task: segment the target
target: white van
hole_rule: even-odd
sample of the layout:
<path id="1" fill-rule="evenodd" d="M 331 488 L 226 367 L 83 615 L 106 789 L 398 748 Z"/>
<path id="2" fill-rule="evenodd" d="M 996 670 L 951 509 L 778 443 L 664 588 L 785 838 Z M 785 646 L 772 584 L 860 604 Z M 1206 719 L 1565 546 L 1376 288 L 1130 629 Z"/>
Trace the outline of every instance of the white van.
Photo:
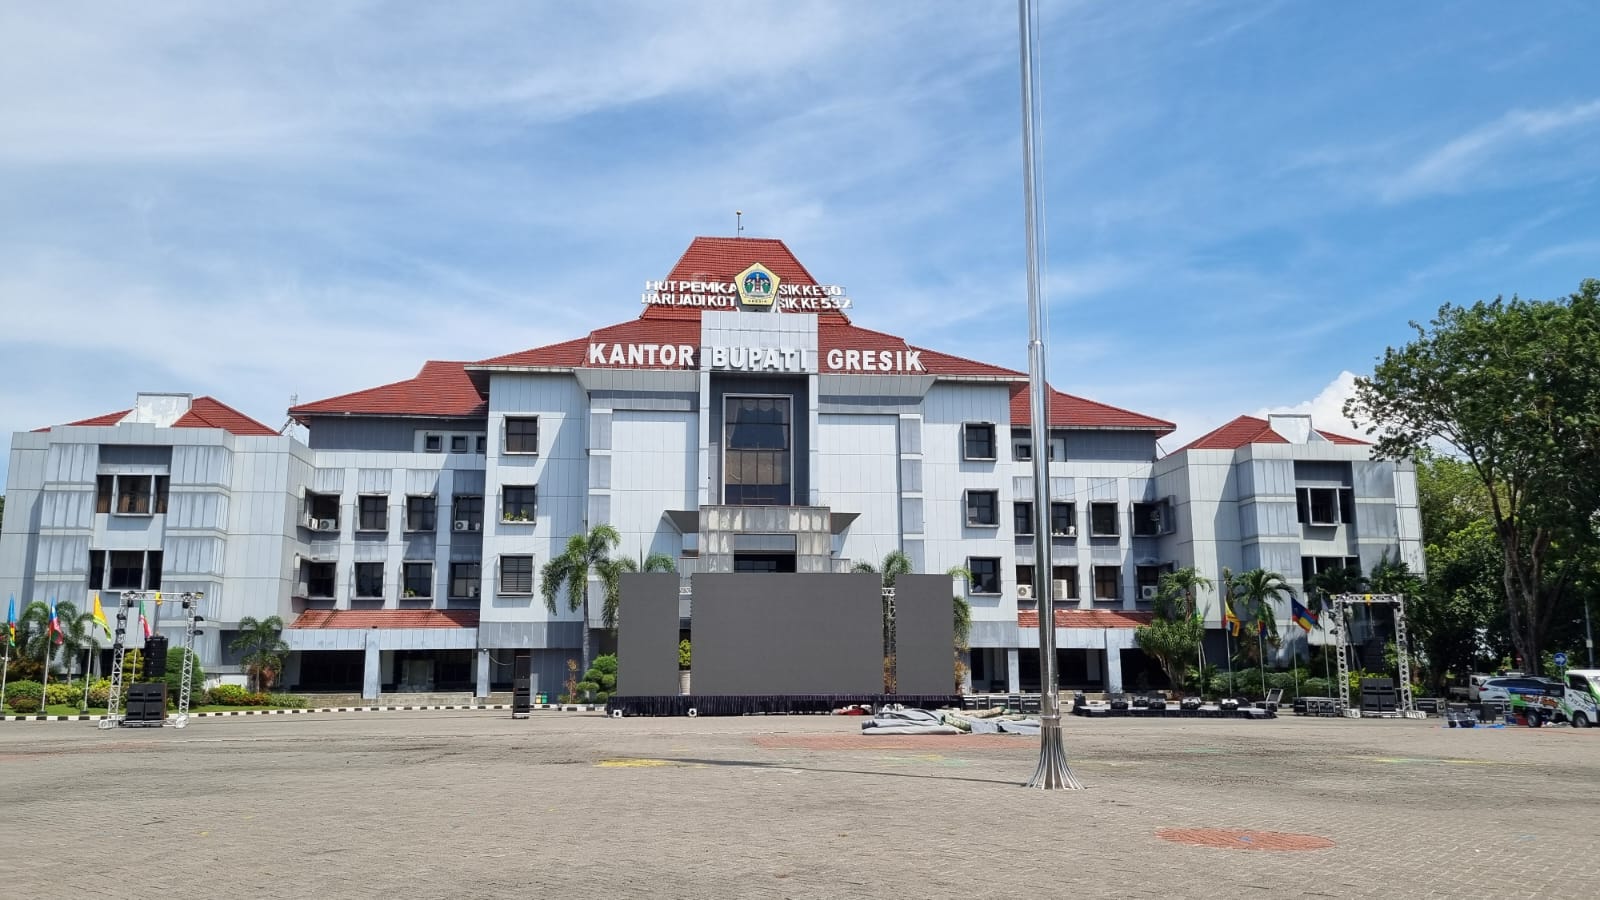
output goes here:
<path id="1" fill-rule="evenodd" d="M 1566 691 L 1560 707 L 1562 715 L 1575 727 L 1588 727 L 1600 724 L 1600 669 L 1568 669 L 1566 673 Z"/>

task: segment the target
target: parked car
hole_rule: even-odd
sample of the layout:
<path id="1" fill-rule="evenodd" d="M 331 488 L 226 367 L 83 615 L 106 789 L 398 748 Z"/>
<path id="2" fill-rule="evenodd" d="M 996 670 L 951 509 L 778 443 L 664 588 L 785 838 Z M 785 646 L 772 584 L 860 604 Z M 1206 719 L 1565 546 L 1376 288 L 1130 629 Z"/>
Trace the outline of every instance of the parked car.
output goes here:
<path id="1" fill-rule="evenodd" d="M 1507 704 L 1508 708 L 1526 712 L 1531 718 L 1536 716 L 1546 722 L 1566 717 L 1561 708 L 1567 692 L 1566 685 L 1562 682 L 1541 677 L 1519 676 L 1491 678 L 1480 687 L 1480 700 L 1487 702 L 1501 701 Z"/>
<path id="2" fill-rule="evenodd" d="M 1526 674 L 1517 670 L 1513 672 L 1504 672 L 1497 675 L 1481 673 L 1469 675 L 1468 700 L 1472 702 L 1477 702 L 1484 699 L 1480 693 L 1484 683 L 1495 678 L 1522 677 Z"/>

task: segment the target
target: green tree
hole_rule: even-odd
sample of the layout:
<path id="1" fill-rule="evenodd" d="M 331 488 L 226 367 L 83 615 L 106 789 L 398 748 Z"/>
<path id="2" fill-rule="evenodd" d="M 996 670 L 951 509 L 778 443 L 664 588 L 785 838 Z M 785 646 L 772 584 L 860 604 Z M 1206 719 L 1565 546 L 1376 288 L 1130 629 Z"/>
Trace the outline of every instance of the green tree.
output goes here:
<path id="1" fill-rule="evenodd" d="M 1240 642 L 1241 654 L 1259 664 L 1265 663 L 1259 651 L 1261 643 L 1276 648 L 1282 643 L 1276 627 L 1275 606 L 1283 601 L 1285 595 L 1293 599 L 1295 593 L 1281 574 L 1260 568 L 1234 574 L 1232 583 L 1235 612 L 1243 623 L 1243 638 Z M 1253 639 L 1259 633 L 1261 637 L 1260 643 Z"/>
<path id="2" fill-rule="evenodd" d="M 69 601 L 61 601 L 56 604 L 57 621 L 60 628 L 60 639 L 49 633 L 50 605 L 42 601 L 34 601 L 26 606 L 18 620 L 18 643 L 23 655 L 38 662 L 42 666 L 56 666 L 56 659 L 69 663 L 75 653 L 93 644 L 89 624 L 93 616 L 80 614 L 74 604 Z"/>
<path id="3" fill-rule="evenodd" d="M 614 632 L 618 626 L 618 612 L 620 601 L 620 576 L 625 573 L 676 573 L 675 559 L 665 553 L 651 553 L 637 559 L 630 557 L 616 558 L 614 566 L 600 567 L 601 578 L 606 583 L 602 611 L 602 622 L 607 629 Z"/>
<path id="4" fill-rule="evenodd" d="M 882 588 L 893 588 L 898 575 L 912 574 L 913 568 L 910 558 L 901 550 L 893 550 L 885 555 L 879 567 L 867 561 L 857 562 L 850 570 L 854 573 L 880 575 Z M 892 691 L 894 686 L 894 663 L 892 650 L 895 638 L 893 604 L 886 595 L 882 599 L 882 641 L 885 659 L 885 691 Z"/>
<path id="5" fill-rule="evenodd" d="M 252 691 L 261 692 L 270 688 L 291 648 L 281 638 L 283 623 L 279 616 L 274 615 L 259 620 L 248 615 L 239 620 L 239 635 L 229 643 L 230 650 L 241 654 L 241 662 L 249 677 Z"/>
<path id="6" fill-rule="evenodd" d="M 1170 619 L 1194 618 L 1200 615 L 1199 602 L 1200 592 L 1212 589 L 1215 584 L 1194 567 L 1190 566 L 1160 575 L 1154 609 L 1157 615 Z"/>
<path id="7" fill-rule="evenodd" d="M 598 575 L 606 589 L 607 603 L 611 602 L 610 595 L 616 591 L 619 577 L 618 563 L 609 555 L 621 539 L 613 526 L 601 524 L 586 532 L 570 536 L 562 554 L 552 559 L 542 567 L 540 589 L 547 610 L 554 615 L 557 610 L 557 600 L 564 587 L 567 595 L 569 611 L 582 610 L 581 640 L 581 671 L 586 671 L 590 663 L 590 625 L 588 580 L 592 571 Z"/>
<path id="8" fill-rule="evenodd" d="M 1199 663 L 1205 628 L 1199 607 L 1199 592 L 1213 588 L 1214 583 L 1192 566 L 1161 575 L 1159 581 L 1152 622 L 1135 630 L 1135 637 L 1141 649 L 1161 666 L 1173 686 L 1183 684 L 1185 670 L 1191 662 Z"/>
<path id="9" fill-rule="evenodd" d="M 1413 321 L 1417 339 L 1399 349 L 1388 348 L 1370 378 L 1357 378 L 1355 394 L 1344 406 L 1347 417 L 1371 422 L 1380 436 L 1375 452 L 1379 458 L 1411 457 L 1435 440 L 1445 442 L 1471 467 L 1486 495 L 1491 523 L 1502 550 L 1506 613 L 1512 640 L 1525 665 L 1538 669 L 1546 636 L 1595 538 L 1600 486 L 1600 280 L 1590 279 L 1572 296 L 1559 301 L 1497 300 L 1464 306 L 1444 304 L 1427 328 Z"/>

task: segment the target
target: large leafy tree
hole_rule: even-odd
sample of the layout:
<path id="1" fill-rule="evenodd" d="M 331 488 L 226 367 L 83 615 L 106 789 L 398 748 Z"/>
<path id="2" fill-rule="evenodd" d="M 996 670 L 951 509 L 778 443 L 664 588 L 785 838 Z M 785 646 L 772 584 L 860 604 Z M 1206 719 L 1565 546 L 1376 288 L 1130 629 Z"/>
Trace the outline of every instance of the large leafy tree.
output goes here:
<path id="1" fill-rule="evenodd" d="M 229 643 L 230 650 L 241 654 L 241 661 L 250 679 L 252 690 L 258 692 L 267 689 L 281 670 L 290 648 L 281 638 L 283 623 L 279 616 L 273 615 L 259 620 L 248 615 L 240 619 L 238 636 Z"/>
<path id="2" fill-rule="evenodd" d="M 1213 582 L 1192 566 L 1162 575 L 1159 581 L 1152 622 L 1136 630 L 1135 637 L 1141 649 L 1161 666 L 1173 685 L 1182 685 L 1184 670 L 1192 660 L 1201 667 L 1200 649 L 1204 639 L 1204 622 L 1199 607 L 1199 593 L 1213 588 Z"/>
<path id="3" fill-rule="evenodd" d="M 894 550 L 886 554 L 879 566 L 867 561 L 857 562 L 852 568 L 852 573 L 879 574 L 883 588 L 893 588 L 899 575 L 912 574 L 914 567 L 909 557 L 901 551 Z M 960 655 L 968 649 L 972 624 L 971 605 L 961 596 L 952 594 L 952 620 L 956 663 L 961 664 Z M 895 681 L 894 659 L 891 650 L 894 646 L 895 628 L 893 609 L 886 596 L 883 601 L 883 643 L 885 650 L 885 689 L 892 689 Z M 957 566 L 946 571 L 952 578 L 970 582 L 972 575 L 968 568 Z"/>
<path id="4" fill-rule="evenodd" d="M 616 590 L 620 572 L 618 562 L 611 557 L 611 552 L 620 541 L 620 535 L 611 525 L 596 525 L 586 533 L 573 534 L 568 540 L 563 553 L 547 562 L 541 569 L 540 591 L 547 610 L 553 614 L 557 612 L 557 600 L 564 588 L 567 594 L 569 611 L 582 610 L 581 643 L 581 671 L 587 671 L 590 661 L 590 622 L 588 584 L 591 572 L 597 574 L 606 588 L 608 596 Z"/>
<path id="5" fill-rule="evenodd" d="M 1547 634 L 1595 542 L 1600 485 L 1600 280 L 1590 279 L 1572 296 L 1558 301 L 1497 300 L 1464 306 L 1445 304 L 1427 327 L 1412 322 L 1417 338 L 1400 349 L 1388 348 L 1370 378 L 1359 378 L 1344 411 L 1349 418 L 1369 421 L 1380 436 L 1375 455 L 1386 459 L 1414 455 L 1433 442 L 1444 442 L 1472 468 L 1487 500 L 1490 523 L 1501 548 L 1505 607 L 1512 640 L 1525 665 L 1538 668 Z"/>

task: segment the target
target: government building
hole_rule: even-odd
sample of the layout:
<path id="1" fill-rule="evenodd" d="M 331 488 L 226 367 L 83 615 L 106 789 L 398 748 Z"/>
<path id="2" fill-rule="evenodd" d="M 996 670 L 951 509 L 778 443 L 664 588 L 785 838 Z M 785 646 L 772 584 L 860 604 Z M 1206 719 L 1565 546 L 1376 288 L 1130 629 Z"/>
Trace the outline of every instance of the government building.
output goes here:
<path id="1" fill-rule="evenodd" d="M 840 287 L 817 281 L 781 240 L 697 237 L 663 279 L 646 282 L 639 317 L 555 344 L 471 361 L 425 360 L 414 378 L 291 407 L 306 438 L 278 432 L 209 397 L 139 393 L 131 409 L 13 436 L 0 553 L 0 595 L 84 604 L 92 590 L 204 591 L 200 654 L 208 675 L 241 680 L 228 646 L 242 617 L 282 616 L 291 656 L 279 684 L 289 690 L 381 693 L 509 690 L 515 653 L 531 651 L 536 691 L 558 693 L 587 626 L 601 642 L 599 584 L 587 624 L 562 601 L 552 616 L 538 594 L 539 571 L 575 535 L 604 522 L 621 533 L 620 556 L 669 555 L 683 578 L 682 616 L 692 635 L 692 574 L 722 572 L 842 572 L 902 550 L 921 573 L 965 567 L 973 578 L 951 584 L 972 606 L 970 690 L 1038 690 L 1038 610 L 1031 593 L 1034 528 L 1050 528 L 1062 685 L 1112 691 L 1162 683 L 1134 640 L 1163 572 L 1191 565 L 1215 580 L 1222 568 L 1277 570 L 1298 590 L 1319 570 L 1354 563 L 1367 570 L 1386 554 L 1423 568 L 1415 476 L 1409 462 L 1374 461 L 1366 442 L 1316 429 L 1306 416 L 1241 417 L 1169 454 L 1157 447 L 1175 424 L 1058 391 L 1049 396 L 1049 434 L 1029 432 L 1027 374 L 938 351 L 851 322 L 852 301 Z M 1032 509 L 1032 454 L 1050 454 L 1050 510 Z M 1223 618 L 1213 593 L 1206 614 L 1213 630 Z M 169 610 L 155 625 L 178 634 Z"/>

